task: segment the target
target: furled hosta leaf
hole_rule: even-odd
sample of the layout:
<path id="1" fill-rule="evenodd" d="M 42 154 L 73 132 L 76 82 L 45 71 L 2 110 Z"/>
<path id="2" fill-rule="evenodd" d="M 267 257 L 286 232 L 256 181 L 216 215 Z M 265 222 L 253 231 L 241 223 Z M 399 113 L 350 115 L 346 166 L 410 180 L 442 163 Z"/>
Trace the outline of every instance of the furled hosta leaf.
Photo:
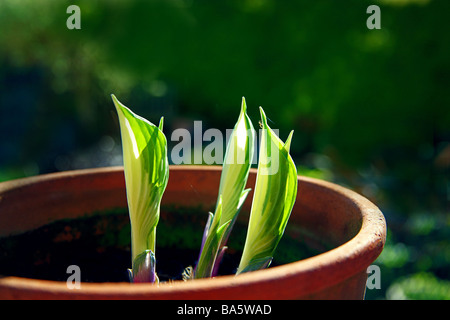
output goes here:
<path id="1" fill-rule="evenodd" d="M 206 232 L 206 236 L 202 248 L 199 260 L 197 267 L 195 271 L 195 278 L 200 278 L 211 277 L 217 255 L 222 239 L 227 228 L 231 221 L 230 220 L 222 225 L 220 225 L 220 219 L 222 215 L 222 203 L 220 199 L 214 215 L 218 219 L 208 219 L 209 224 L 205 228 Z"/>
<path id="2" fill-rule="evenodd" d="M 205 228 L 205 232 L 200 255 L 206 255 L 211 256 L 213 252 L 205 253 L 203 252 L 208 249 L 203 244 L 210 237 L 218 238 L 213 232 L 207 230 L 211 225 L 215 225 L 224 233 L 217 249 L 221 251 L 221 256 L 216 259 L 217 251 L 215 247 L 214 258 L 216 265 L 212 270 L 217 270 L 223 253 L 224 247 L 241 207 L 245 200 L 250 190 L 245 188 L 254 152 L 254 148 L 255 130 L 246 112 L 246 103 L 244 97 L 242 101 L 240 115 L 229 139 L 223 164 L 216 208 L 217 213 L 220 202 L 221 210 L 221 215 L 214 214 L 210 216 Z M 200 265 L 206 261 L 200 259 L 196 269 L 201 271 L 207 267 Z M 200 274 L 197 270 L 196 274 Z"/>
<path id="3" fill-rule="evenodd" d="M 223 164 L 217 204 L 222 197 L 222 214 L 220 224 L 221 225 L 231 220 L 232 222 L 225 234 L 224 241 L 228 238 L 229 233 L 242 205 L 251 189 L 245 189 L 254 153 L 254 147 L 255 131 L 251 121 L 246 112 L 247 108 L 245 98 L 242 101 L 240 114 L 228 142 Z"/>
<path id="4" fill-rule="evenodd" d="M 292 131 L 284 144 L 268 125 L 264 110 L 260 108 L 263 128 L 262 133 L 257 177 L 246 240 L 243 253 L 237 274 L 266 267 L 270 264 L 275 250 L 283 234 L 295 201 L 297 193 L 297 171 L 294 163 L 289 153 L 289 149 L 292 137 Z"/>
<path id="5" fill-rule="evenodd" d="M 163 123 L 162 117 L 158 127 L 147 120 L 135 114 L 121 103 L 112 95 L 113 100 L 118 114 L 121 132 L 124 168 L 126 184 L 127 199 L 130 217 L 132 237 L 132 262 L 140 255 L 150 249 L 155 254 L 156 227 L 159 220 L 160 208 L 160 202 L 168 182 L 169 170 L 166 138 L 162 131 Z"/>

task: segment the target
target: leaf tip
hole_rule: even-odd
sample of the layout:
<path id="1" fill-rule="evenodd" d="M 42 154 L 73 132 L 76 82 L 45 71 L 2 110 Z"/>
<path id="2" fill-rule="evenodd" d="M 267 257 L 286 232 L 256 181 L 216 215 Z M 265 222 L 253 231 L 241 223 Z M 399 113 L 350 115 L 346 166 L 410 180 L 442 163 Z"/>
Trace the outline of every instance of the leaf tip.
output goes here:
<path id="1" fill-rule="evenodd" d="M 111 98 L 115 104 L 116 104 L 120 103 L 117 98 L 114 94 L 111 94 Z"/>
<path id="2" fill-rule="evenodd" d="M 116 108 L 116 109 L 118 113 L 120 109 L 123 113 L 123 108 L 126 108 L 117 98 L 114 94 L 111 94 L 111 97 Z"/>
<path id="3" fill-rule="evenodd" d="M 161 117 L 160 120 L 158 127 L 160 131 L 163 131 L 164 119 L 164 117 Z"/>
<path id="4" fill-rule="evenodd" d="M 261 121 L 264 127 L 268 127 L 267 120 L 267 118 L 264 111 L 262 107 L 260 106 L 259 108 L 261 117 Z"/>
<path id="5" fill-rule="evenodd" d="M 242 99 L 241 108 L 241 113 L 245 113 L 247 108 L 245 97 L 243 95 Z"/>
<path id="6" fill-rule="evenodd" d="M 290 151 L 290 149 L 292 138 L 294 131 L 295 130 L 292 130 L 289 135 L 287 139 L 286 138 L 285 146 L 284 146 L 287 152 L 289 153 Z"/>

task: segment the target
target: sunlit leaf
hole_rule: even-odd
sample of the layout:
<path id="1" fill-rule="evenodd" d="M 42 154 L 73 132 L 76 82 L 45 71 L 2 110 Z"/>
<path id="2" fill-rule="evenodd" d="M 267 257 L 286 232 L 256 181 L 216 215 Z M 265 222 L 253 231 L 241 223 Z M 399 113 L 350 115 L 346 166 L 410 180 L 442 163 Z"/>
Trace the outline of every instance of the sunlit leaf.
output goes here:
<path id="1" fill-rule="evenodd" d="M 156 229 L 160 213 L 160 202 L 168 182 L 169 170 L 166 138 L 162 131 L 163 123 L 162 117 L 158 127 L 147 120 L 135 114 L 129 109 L 118 101 L 114 95 L 112 95 L 119 119 L 121 134 L 127 197 L 131 226 L 132 239 L 132 262 L 139 255 L 150 249 L 155 254 Z"/>
<path id="2" fill-rule="evenodd" d="M 197 270 L 202 270 L 206 268 L 213 270 L 217 270 L 223 253 L 223 249 L 225 245 L 238 214 L 250 190 L 245 188 L 254 152 L 254 148 L 255 130 L 246 112 L 246 101 L 243 97 L 239 117 L 231 134 L 228 142 L 223 164 L 216 208 L 217 212 L 220 205 L 221 214 L 210 215 L 206 226 L 200 255 L 206 255 L 210 256 L 214 255 L 213 259 L 217 265 L 214 268 L 208 261 L 208 267 L 202 265 L 206 260 L 199 259 Z M 209 250 L 203 244 L 210 237 L 217 239 L 217 235 L 210 230 L 206 230 L 212 225 L 217 226 L 217 230 L 221 230 L 223 234 L 217 248 L 214 247 L 215 252 L 204 253 L 205 250 Z M 222 254 L 215 259 L 219 249 Z"/>
<path id="3" fill-rule="evenodd" d="M 224 239 L 226 241 L 232 226 L 250 190 L 245 188 L 251 166 L 254 153 L 254 149 L 255 131 L 251 121 L 246 112 L 247 108 L 245 98 L 242 98 L 241 110 L 239 117 L 228 142 L 223 164 L 217 203 L 222 197 L 222 214 L 220 224 L 221 225 L 231 220 L 230 228 L 226 231 Z"/>
<path id="4" fill-rule="evenodd" d="M 263 126 L 256 183 L 250 216 L 246 240 L 243 253 L 237 274 L 267 267 L 271 262 L 275 250 L 283 234 L 295 201 L 297 193 L 297 171 L 294 163 L 289 153 L 289 149 L 292 138 L 292 131 L 284 144 L 268 125 L 264 110 L 260 108 L 261 117 Z"/>

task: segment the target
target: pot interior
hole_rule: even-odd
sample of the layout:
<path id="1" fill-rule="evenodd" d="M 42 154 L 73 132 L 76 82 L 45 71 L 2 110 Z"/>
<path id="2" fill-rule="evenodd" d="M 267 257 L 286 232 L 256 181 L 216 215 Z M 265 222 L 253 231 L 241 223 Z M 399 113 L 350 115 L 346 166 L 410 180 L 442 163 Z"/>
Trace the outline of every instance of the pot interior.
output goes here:
<path id="1" fill-rule="evenodd" d="M 128 281 L 127 268 L 131 267 L 130 236 L 130 225 L 127 209 L 120 208 L 86 217 L 59 220 L 21 234 L 0 238 L 0 275 L 62 281 L 66 281 L 69 275 L 66 271 L 69 265 L 79 265 L 81 272 L 81 281 L 86 282 L 123 282 Z M 161 213 L 161 217 L 157 231 L 157 272 L 161 281 L 180 280 L 184 268 L 195 265 L 198 257 L 202 234 L 207 215 L 197 208 L 173 208 L 163 207 Z M 307 234 L 298 228 L 291 226 L 287 230 L 278 247 L 271 267 L 307 258 L 325 251 L 331 247 Z M 246 234 L 246 224 L 239 220 L 235 225 L 228 241 L 228 248 L 219 271 L 220 275 L 235 273 L 241 256 Z"/>
<path id="2" fill-rule="evenodd" d="M 131 266 L 130 233 L 123 168 L 117 167 L 52 174 L 24 179 L 0 184 L 0 275 L 13 275 L 23 277 L 67 281 L 67 267 L 74 264 L 80 267 L 82 281 L 99 282 L 128 281 L 127 270 Z M 221 171 L 221 167 L 171 166 L 169 182 L 163 197 L 161 216 L 157 231 L 157 271 L 161 280 L 178 279 L 184 268 L 195 264 L 208 211 L 214 211 Z M 362 221 L 361 208 L 345 193 L 345 189 L 310 179 L 299 178 L 298 196 L 285 233 L 279 244 L 271 267 L 308 258 L 334 248 L 353 238 L 361 230 Z M 229 239 L 227 250 L 219 274 L 233 274 L 238 266 L 244 242 L 253 193 L 250 192 Z M 254 189 L 256 177 L 256 170 L 251 169 L 247 187 Z"/>

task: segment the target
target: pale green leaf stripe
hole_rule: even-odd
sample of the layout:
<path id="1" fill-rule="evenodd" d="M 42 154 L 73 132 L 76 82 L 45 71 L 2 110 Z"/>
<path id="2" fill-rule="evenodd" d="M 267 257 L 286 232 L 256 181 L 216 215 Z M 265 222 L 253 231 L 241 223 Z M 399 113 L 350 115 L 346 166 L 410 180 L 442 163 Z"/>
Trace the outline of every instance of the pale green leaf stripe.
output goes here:
<path id="1" fill-rule="evenodd" d="M 297 193 L 297 171 L 294 163 L 289 153 L 289 149 L 292 137 L 292 131 L 284 144 L 268 125 L 266 117 L 262 108 L 260 109 L 263 126 L 263 135 L 261 140 L 260 157 L 258 167 L 257 177 L 246 240 L 243 253 L 237 274 L 244 272 L 251 271 L 261 267 L 266 267 L 270 262 L 273 256 L 275 250 L 283 234 L 295 201 Z M 271 155 L 272 162 L 268 161 Z"/>
<path id="2" fill-rule="evenodd" d="M 169 171 L 167 152 L 167 140 L 162 131 L 163 121 L 162 117 L 158 127 L 147 120 L 135 114 L 129 109 L 118 101 L 116 97 L 112 96 L 119 118 L 123 152 L 124 171 L 126 183 L 127 197 L 132 233 L 132 261 L 139 254 L 150 248 L 155 253 L 156 226 L 159 220 L 160 202 L 168 181 Z"/>

